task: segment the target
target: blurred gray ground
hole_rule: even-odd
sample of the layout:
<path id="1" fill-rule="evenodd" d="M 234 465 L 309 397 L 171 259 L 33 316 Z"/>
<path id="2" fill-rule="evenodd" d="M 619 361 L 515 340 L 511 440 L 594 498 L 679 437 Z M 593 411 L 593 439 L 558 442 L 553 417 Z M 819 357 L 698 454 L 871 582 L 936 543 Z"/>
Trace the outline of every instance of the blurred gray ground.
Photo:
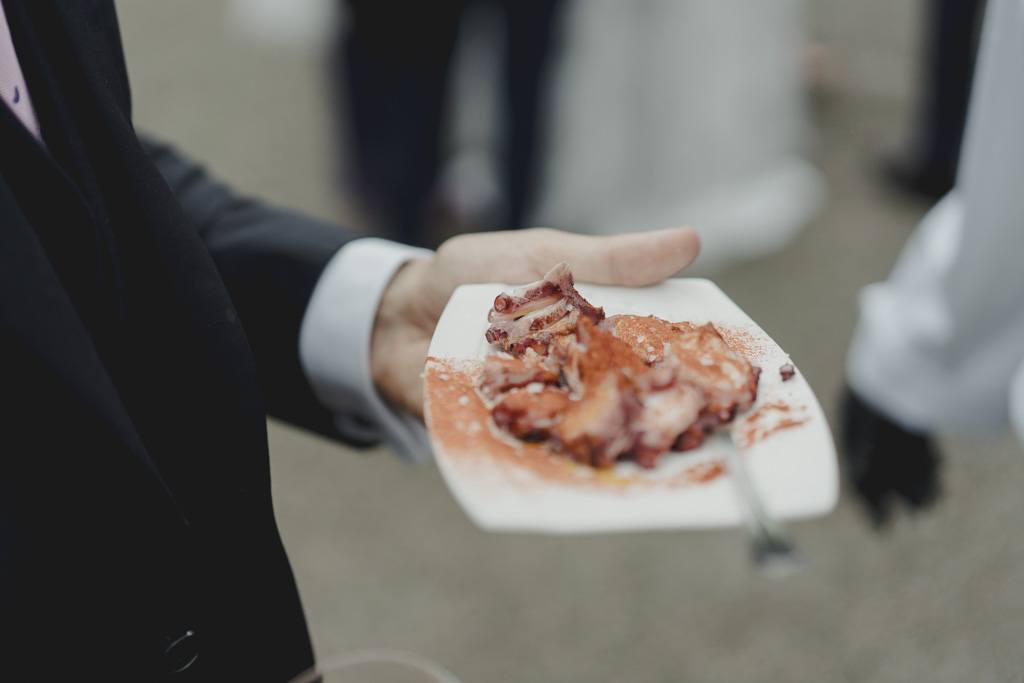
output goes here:
<path id="1" fill-rule="evenodd" d="M 891 529 L 872 531 L 855 502 L 845 491 L 834 514 L 791 526 L 810 563 L 805 573 L 780 582 L 767 581 L 751 572 L 741 531 L 628 534 L 562 538 L 490 534 L 477 530 L 457 507 L 434 466 L 416 469 L 401 465 L 385 451 L 356 452 L 274 422 L 271 427 L 276 509 L 306 607 L 314 644 L 321 658 L 363 647 L 397 647 L 421 653 L 447 665 L 466 683 L 745 681 L 1020 681 L 1024 676 L 1024 558 L 1023 457 L 1011 435 L 942 441 L 947 458 L 946 493 L 935 510 L 914 516 L 900 514 Z M 815 110 L 821 136 L 817 159 L 831 186 L 830 208 L 782 254 L 715 273 L 714 280 L 792 355 L 834 421 L 845 347 L 854 322 L 857 289 L 886 275 L 901 244 L 928 205 L 884 190 L 871 172 L 872 154 L 907 125 L 919 35 L 919 2 L 816 0 L 808 5 L 812 37 L 827 49 L 832 84 Z M 328 218 L 358 226 L 359 216 L 336 190 L 333 140 L 324 82 L 322 45 L 272 47 L 245 39 L 226 22 L 224 2 L 181 0 L 171 3 L 119 2 L 138 126 L 170 139 L 242 190 Z"/>

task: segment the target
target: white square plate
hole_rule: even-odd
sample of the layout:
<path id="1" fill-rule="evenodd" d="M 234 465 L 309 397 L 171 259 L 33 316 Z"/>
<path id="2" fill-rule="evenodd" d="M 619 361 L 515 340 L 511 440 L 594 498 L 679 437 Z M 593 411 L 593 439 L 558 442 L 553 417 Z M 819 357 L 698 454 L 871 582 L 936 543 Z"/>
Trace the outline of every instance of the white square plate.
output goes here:
<path id="1" fill-rule="evenodd" d="M 627 461 L 601 472 L 553 454 L 542 445 L 522 443 L 495 430 L 475 386 L 484 359 L 498 349 L 486 342 L 487 314 L 497 294 L 514 289 L 514 285 L 486 284 L 462 286 L 452 296 L 438 324 L 429 351 L 425 375 L 425 417 L 437 463 L 456 500 L 476 524 L 486 530 L 571 533 L 734 526 L 742 522 L 737 496 L 724 464 L 730 438 L 739 447 L 769 514 L 786 519 L 820 516 L 832 510 L 838 498 L 838 471 L 833 440 L 821 407 L 799 371 L 785 382 L 779 368 L 792 362 L 787 354 L 711 281 L 700 279 L 673 279 L 645 289 L 577 284 L 580 294 L 609 314 L 653 315 L 672 322 L 712 323 L 734 350 L 762 369 L 757 401 L 750 409 L 739 414 L 726 433 L 710 437 L 700 448 L 683 453 L 666 453 L 654 469 L 645 470 Z"/>

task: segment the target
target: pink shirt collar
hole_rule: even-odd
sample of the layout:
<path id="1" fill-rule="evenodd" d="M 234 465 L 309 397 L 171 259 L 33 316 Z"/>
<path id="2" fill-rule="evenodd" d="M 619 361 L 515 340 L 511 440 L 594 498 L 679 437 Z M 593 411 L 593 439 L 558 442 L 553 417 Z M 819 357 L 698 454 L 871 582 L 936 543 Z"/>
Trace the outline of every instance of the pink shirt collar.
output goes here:
<path id="1" fill-rule="evenodd" d="M 37 140 L 42 141 L 38 119 L 18 60 L 5 12 L 0 1 L 0 99 L 6 105 Z"/>

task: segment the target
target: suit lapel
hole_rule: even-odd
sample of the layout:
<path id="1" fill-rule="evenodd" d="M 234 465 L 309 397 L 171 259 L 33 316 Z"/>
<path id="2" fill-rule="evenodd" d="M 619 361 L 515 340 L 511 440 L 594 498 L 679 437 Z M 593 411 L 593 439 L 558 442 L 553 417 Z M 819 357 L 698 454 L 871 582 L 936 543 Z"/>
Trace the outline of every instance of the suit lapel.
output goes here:
<path id="1" fill-rule="evenodd" d="M 71 102 L 83 99 L 77 92 L 66 92 L 66 81 L 76 82 L 76 88 L 84 88 L 83 78 L 60 77 L 61 65 L 74 60 L 66 40 L 58 40 L 60 24 L 45 0 L 24 4 L 16 0 L 9 0 L 5 5 L 22 69 L 32 95 L 46 148 L 45 152 L 29 138 L 21 127 L 10 125 L 10 115 L 4 127 L 5 147 L 13 153 L 0 165 L 81 315 L 108 363 L 116 363 L 123 321 L 120 265 L 115 243 L 109 229 L 107 209 L 91 168 L 80 125 L 88 119 L 70 106 Z"/>
<path id="2" fill-rule="evenodd" d="M 190 518 L 192 501 L 214 501 L 225 492 L 266 488 L 269 475 L 264 458 L 267 448 L 265 415 L 252 356 L 229 297 L 211 257 L 176 198 L 138 140 L 131 123 L 127 90 L 113 10 L 109 3 L 62 0 L 4 0 L 17 8 L 24 42 L 35 46 L 38 68 L 28 70 L 47 92 L 43 97 L 53 111 L 39 113 L 46 145 L 56 139 L 55 155 L 86 200 L 86 207 L 102 253 L 107 259 L 99 304 L 114 308 L 119 317 L 99 321 L 107 336 L 96 336 L 97 351 L 150 457 Z"/>
<path id="3" fill-rule="evenodd" d="M 82 135 L 67 98 L 82 100 L 81 93 L 66 93 L 40 35 L 61 35 L 51 29 L 58 18 L 45 0 L 23 4 L 18 0 L 4 0 L 22 69 L 30 88 L 46 146 L 42 147 L 5 106 L 0 110 L 0 190 L 0 333 L 39 359 L 38 365 L 53 373 L 58 384 L 81 399 L 83 411 L 97 414 L 109 427 L 169 502 L 175 516 L 184 518 L 123 401 L 112 371 L 118 369 L 123 359 L 120 345 L 122 308 L 118 260 L 103 199 L 81 143 Z M 66 62 L 75 58 L 65 40 L 53 59 Z"/>

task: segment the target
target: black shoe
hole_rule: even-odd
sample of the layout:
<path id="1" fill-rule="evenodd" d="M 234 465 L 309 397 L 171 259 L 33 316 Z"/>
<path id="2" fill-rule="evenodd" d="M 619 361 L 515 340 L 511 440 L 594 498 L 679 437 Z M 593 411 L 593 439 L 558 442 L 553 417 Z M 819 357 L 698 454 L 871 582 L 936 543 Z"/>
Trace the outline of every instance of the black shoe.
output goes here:
<path id="1" fill-rule="evenodd" d="M 888 521 L 893 505 L 901 501 L 912 509 L 924 509 L 933 503 L 940 494 L 940 455 L 927 434 L 908 432 L 891 421 L 864 401 L 850 390 L 846 388 L 841 409 L 842 418 L 841 435 L 848 479 L 861 502 L 865 505 L 876 526 L 882 526 Z"/>

